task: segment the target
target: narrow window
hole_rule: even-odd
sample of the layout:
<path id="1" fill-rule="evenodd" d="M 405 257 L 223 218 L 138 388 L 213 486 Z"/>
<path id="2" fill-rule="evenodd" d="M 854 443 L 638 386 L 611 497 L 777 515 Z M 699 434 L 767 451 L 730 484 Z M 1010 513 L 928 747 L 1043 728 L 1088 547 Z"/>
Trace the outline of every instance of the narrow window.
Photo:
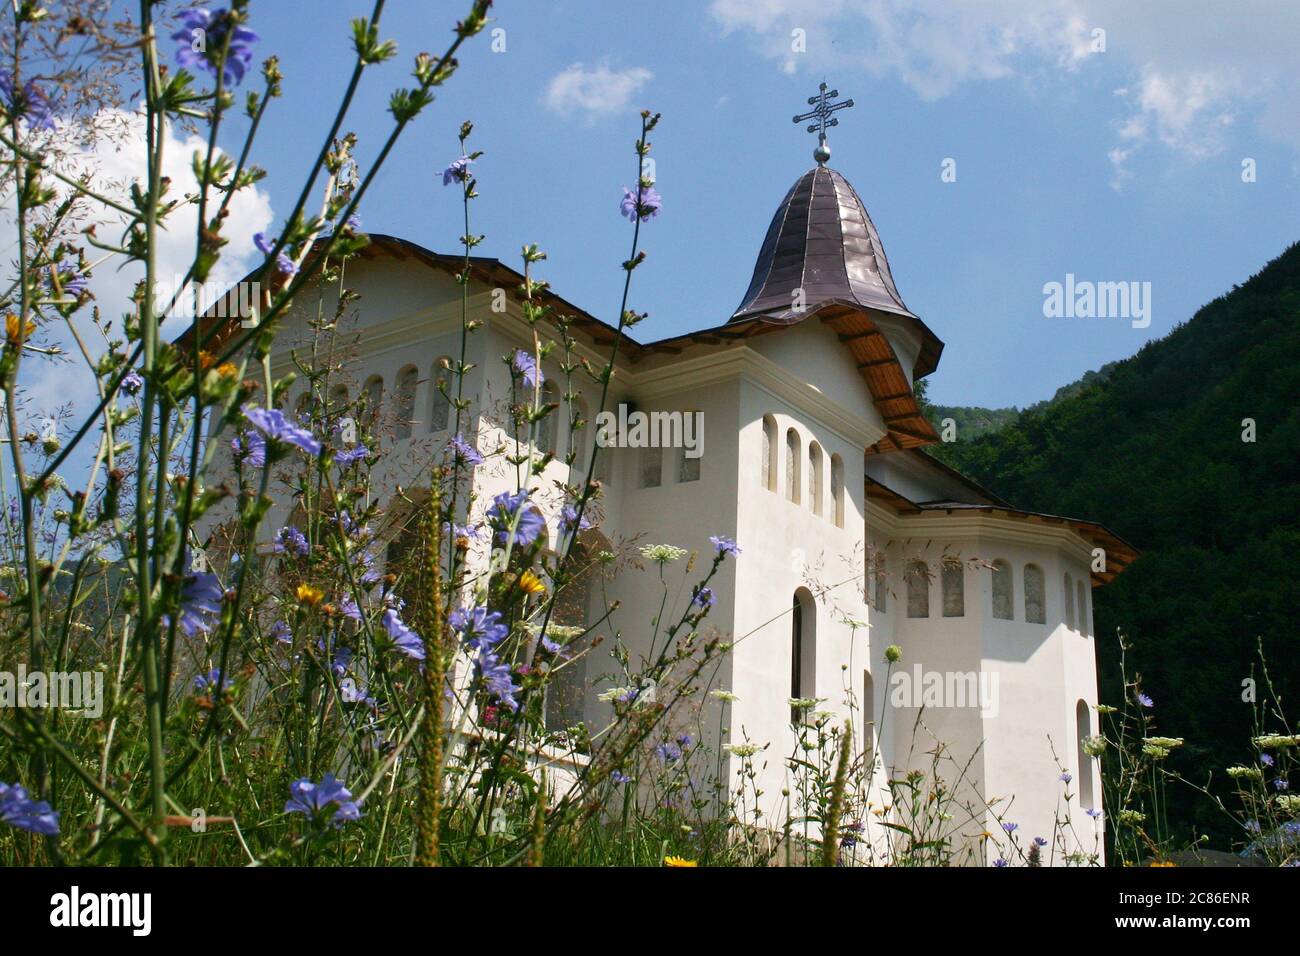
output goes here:
<path id="1" fill-rule="evenodd" d="M 912 618 L 929 618 L 929 580 L 928 571 L 924 562 L 916 561 L 910 564 L 905 575 L 907 598 L 907 617 Z"/>
<path id="2" fill-rule="evenodd" d="M 678 450 L 680 457 L 679 461 L 678 482 L 684 482 L 698 481 L 700 477 L 702 456 L 692 457 L 687 455 L 688 449 L 683 448 Z"/>
<path id="3" fill-rule="evenodd" d="M 955 559 L 943 561 L 941 572 L 943 608 L 943 617 L 964 617 L 964 568 L 961 562 Z"/>
<path id="4" fill-rule="evenodd" d="M 1046 623 L 1046 612 L 1044 600 L 1044 574 L 1041 568 L 1033 564 L 1026 564 L 1024 571 L 1024 585 L 1025 619 L 1026 623 L 1035 623 L 1042 624 Z"/>
<path id="5" fill-rule="evenodd" d="M 1096 807 L 1093 783 L 1093 758 L 1086 753 L 1085 746 L 1087 740 L 1092 734 L 1090 709 L 1086 701 L 1080 699 L 1076 706 L 1077 742 L 1077 764 L 1080 807 L 1086 810 Z"/>
<path id="6" fill-rule="evenodd" d="M 452 392 L 448 366 L 450 361 L 450 357 L 442 356 L 434 362 L 431 383 L 431 401 L 430 424 L 431 430 L 435 433 L 446 430 L 449 426 L 451 402 L 449 396 Z"/>
<path id="7" fill-rule="evenodd" d="M 378 376 L 373 376 L 366 381 L 364 388 L 365 394 L 365 408 L 364 413 L 366 420 L 372 424 L 378 422 L 382 408 L 384 388 L 382 378 Z"/>
<path id="8" fill-rule="evenodd" d="M 992 571 L 993 582 L 992 597 L 992 605 L 993 617 L 997 619 L 1013 620 L 1013 584 L 1011 567 L 1005 560 L 994 560 Z"/>
<path id="9" fill-rule="evenodd" d="M 662 480 L 662 449 L 653 447 L 645 447 L 640 450 L 641 458 L 641 488 L 651 488 L 660 487 Z"/>
<path id="10" fill-rule="evenodd" d="M 791 651 L 791 699 L 811 699 L 815 697 L 815 606 L 809 593 L 805 589 L 801 589 L 793 596 L 791 632 L 792 636 Z M 802 722 L 807 711 L 791 706 L 791 723 L 797 725 Z"/>
<path id="11" fill-rule="evenodd" d="M 537 441 L 536 450 L 541 453 L 548 453 L 554 456 L 558 450 L 558 408 L 551 410 L 542 418 L 534 424 Z M 541 407 L 556 403 L 556 391 L 554 385 L 548 381 L 541 386 L 540 399 Z"/>
<path id="12" fill-rule="evenodd" d="M 863 750 L 867 763 L 869 776 L 874 765 L 875 744 L 874 701 L 874 684 L 870 671 L 864 669 L 863 710 L 861 718 L 863 728 Z"/>
<path id="13" fill-rule="evenodd" d="M 762 422 L 762 481 L 763 487 L 772 492 L 776 492 L 778 471 L 777 460 L 778 442 L 777 438 L 778 432 L 776 422 L 773 416 L 769 414 L 764 416 Z"/>
<path id="14" fill-rule="evenodd" d="M 349 401 L 349 395 L 347 386 L 343 384 L 338 384 L 333 387 L 331 391 L 331 401 L 332 411 L 338 412 L 345 408 Z"/>
<path id="15" fill-rule="evenodd" d="M 1077 592 L 1077 604 L 1078 630 L 1081 635 L 1085 636 L 1090 633 L 1088 622 L 1086 591 L 1084 580 L 1080 579 L 1076 584 Z"/>
<path id="16" fill-rule="evenodd" d="M 395 425 L 395 436 L 398 440 L 411 438 L 415 411 L 416 392 L 418 384 L 418 370 L 413 366 L 407 366 L 398 373 L 397 382 L 397 419 Z"/>
<path id="17" fill-rule="evenodd" d="M 800 450 L 801 446 L 799 436 L 795 429 L 789 428 L 786 435 L 786 497 L 792 502 L 798 504 L 800 500 Z"/>
<path id="18" fill-rule="evenodd" d="M 843 461 L 840 455 L 834 453 L 831 458 L 831 490 L 833 514 L 833 520 L 836 527 L 843 528 L 845 519 L 844 510 L 844 474 Z"/>
<path id="19" fill-rule="evenodd" d="M 1068 629 L 1074 629 L 1075 625 L 1074 606 L 1074 591 L 1073 580 L 1070 574 L 1066 573 L 1064 576 L 1064 606 L 1065 624 Z"/>
<path id="20" fill-rule="evenodd" d="M 569 439 L 568 453 L 572 456 L 572 468 L 574 472 L 574 479 L 580 478 L 584 479 L 588 461 L 587 452 L 587 406 L 585 400 L 578 398 L 573 403 L 570 410 Z"/>
<path id="21" fill-rule="evenodd" d="M 876 553 L 872 575 L 873 581 L 874 608 L 881 613 L 887 613 L 888 589 L 886 562 L 884 553 Z"/>
<path id="22" fill-rule="evenodd" d="M 823 454 L 820 446 L 816 441 L 809 444 L 808 495 L 808 501 L 813 514 L 822 515 L 823 497 Z"/>

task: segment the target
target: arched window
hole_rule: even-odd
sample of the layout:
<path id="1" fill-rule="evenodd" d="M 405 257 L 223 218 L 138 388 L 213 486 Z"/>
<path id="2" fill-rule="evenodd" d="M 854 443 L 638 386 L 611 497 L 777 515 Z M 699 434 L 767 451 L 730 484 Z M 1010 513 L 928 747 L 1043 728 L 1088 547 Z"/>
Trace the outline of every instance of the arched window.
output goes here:
<path id="1" fill-rule="evenodd" d="M 1075 627 L 1074 604 L 1074 588 L 1072 576 L 1068 572 L 1064 574 L 1064 618 L 1067 629 L 1072 629 Z"/>
<path id="2" fill-rule="evenodd" d="M 928 569 L 923 561 L 914 561 L 909 564 L 905 576 L 907 599 L 907 617 L 912 618 L 929 618 L 929 580 Z"/>
<path id="3" fill-rule="evenodd" d="M 814 441 L 809 446 L 808 490 L 808 503 L 814 515 L 822 515 L 823 499 L 823 454 L 820 445 Z"/>
<path id="4" fill-rule="evenodd" d="M 540 453 L 548 453 L 554 456 L 558 453 L 558 427 L 559 409 L 555 408 L 534 424 L 537 440 L 536 450 Z M 550 382 L 544 382 L 541 387 L 540 394 L 540 403 L 542 407 L 556 403 L 557 399 L 555 386 Z"/>
<path id="5" fill-rule="evenodd" d="M 843 528 L 845 519 L 844 510 L 844 474 L 843 461 L 840 455 L 834 453 L 831 457 L 831 491 L 833 515 L 833 520 L 836 527 Z"/>
<path id="6" fill-rule="evenodd" d="M 883 553 L 878 552 L 875 556 L 872 570 L 874 609 L 881 613 L 887 613 L 888 591 L 886 560 Z"/>
<path id="7" fill-rule="evenodd" d="M 1079 633 L 1084 636 L 1090 633 L 1088 622 L 1086 591 L 1084 580 L 1080 579 L 1076 584 L 1077 592 L 1077 604 L 1078 626 Z"/>
<path id="8" fill-rule="evenodd" d="M 448 366 L 451 358 L 444 356 L 437 359 L 433 365 L 430 387 L 431 396 L 430 429 L 435 433 L 443 431 L 449 427 L 451 402 L 449 396 L 453 393 Z"/>
<path id="9" fill-rule="evenodd" d="M 776 422 L 773 416 L 769 414 L 764 416 L 762 422 L 762 454 L 761 471 L 763 487 L 772 492 L 777 492 L 778 466 L 777 462 L 778 442 L 778 431 Z"/>
<path id="10" fill-rule="evenodd" d="M 1006 561 L 999 559 L 993 562 L 992 575 L 993 580 L 992 597 L 992 607 L 993 617 L 997 619 L 1013 620 L 1013 583 L 1011 567 Z"/>
<path id="11" fill-rule="evenodd" d="M 399 371 L 396 381 L 396 393 L 397 401 L 395 431 L 395 437 L 399 440 L 410 438 L 412 434 L 419 374 L 415 366 L 407 366 Z"/>
<path id="12" fill-rule="evenodd" d="M 382 409 L 384 388 L 382 378 L 376 375 L 369 378 L 364 385 L 365 401 L 364 417 L 372 424 L 378 421 Z"/>
<path id="13" fill-rule="evenodd" d="M 1076 706 L 1078 787 L 1080 807 L 1086 810 L 1096 807 L 1093 783 L 1093 773 L 1092 758 L 1086 753 L 1085 743 L 1092 734 L 1090 709 L 1086 701 L 1080 699 Z"/>
<path id="14" fill-rule="evenodd" d="M 792 607 L 791 642 L 791 698 L 814 699 L 816 694 L 815 677 L 816 655 L 815 636 L 816 626 L 815 605 L 810 592 L 801 587 L 794 594 Z M 791 707 L 791 724 L 801 723 L 807 711 Z"/>
<path id="15" fill-rule="evenodd" d="M 1033 564 L 1026 564 L 1024 571 L 1024 585 L 1025 619 L 1026 623 L 1035 623 L 1042 624 L 1046 623 L 1046 614 L 1044 596 L 1045 589 L 1044 585 L 1045 581 L 1044 574 L 1041 568 Z"/>
<path id="16" fill-rule="evenodd" d="M 797 505 L 800 501 L 800 456 L 801 445 L 798 433 L 794 428 L 788 428 L 786 435 L 786 498 Z"/>
<path id="17" fill-rule="evenodd" d="M 555 732 L 567 730 L 582 722 L 588 681 L 588 651 L 596 637 L 589 633 L 568 639 L 558 657 L 547 654 L 548 667 L 552 668 L 551 678 L 544 691 L 545 726 L 548 731 Z M 555 595 L 553 621 L 564 627 L 589 627 L 592 622 L 589 611 L 592 586 L 600 572 L 601 564 L 596 561 L 591 547 L 580 541 L 574 545 L 570 567 L 574 573 Z"/>
<path id="18" fill-rule="evenodd" d="M 641 466 L 641 488 L 652 488 L 659 487 L 662 482 L 662 449 L 655 447 L 645 447 L 640 450 L 641 456 L 640 460 Z"/>
<path id="19" fill-rule="evenodd" d="M 942 564 L 941 571 L 943 610 L 943 617 L 964 617 L 964 568 L 960 560 L 954 559 L 946 559 Z"/>

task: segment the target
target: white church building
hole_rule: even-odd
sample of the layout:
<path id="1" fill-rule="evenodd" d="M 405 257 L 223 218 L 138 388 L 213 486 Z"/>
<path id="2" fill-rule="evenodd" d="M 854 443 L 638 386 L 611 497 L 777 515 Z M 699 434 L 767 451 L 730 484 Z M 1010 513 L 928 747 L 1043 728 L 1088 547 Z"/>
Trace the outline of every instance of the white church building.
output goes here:
<path id="1" fill-rule="evenodd" d="M 846 178 L 821 162 L 798 178 L 777 207 L 737 310 L 707 328 L 655 342 L 622 338 L 607 408 L 702 413 L 703 454 L 693 459 L 681 448 L 603 448 L 596 469 L 604 487 L 593 540 L 608 549 L 663 542 L 711 556 L 710 535 L 733 537 L 743 551 L 711 582 L 716 600 L 706 624 L 734 641 L 714 685 L 735 694 L 718 748 L 744 739 L 769 745 L 759 782 L 776 820 L 789 775 L 783 761 L 794 745 L 790 698 L 817 698 L 817 708 L 853 720 L 857 748 L 880 757 L 879 783 L 913 767 L 929 772 L 936 743 L 941 741 L 979 800 L 995 809 L 957 831 L 964 839 L 1013 821 L 1022 840 L 1051 836 L 1059 818 L 1072 826 L 1085 852 L 1097 849 L 1102 796 L 1097 762 L 1082 752 L 1081 741 L 1097 732 L 1098 687 L 1091 593 L 1124 569 L 1136 552 L 1098 523 L 1019 510 L 930 456 L 924 448 L 941 440 L 918 406 L 912 384 L 936 369 L 944 344 L 903 302 L 868 210 Z M 371 233 L 369 246 L 347 265 L 346 284 L 359 294 L 339 332 L 355 339 L 338 398 L 363 390 L 389 423 L 385 459 L 371 477 L 376 487 L 416 487 L 449 438 L 449 404 L 435 386 L 461 348 L 461 255 L 436 254 L 404 239 Z M 468 314 L 483 325 L 468 336 L 465 436 L 486 453 L 509 443 L 510 372 L 502 358 L 534 343 L 517 298 L 522 275 L 494 258 L 473 258 Z M 548 702 L 547 723 L 607 722 L 612 630 L 635 652 L 661 600 L 655 571 L 623 570 L 582 600 L 619 600 L 618 613 L 595 630 L 606 639 L 566 675 L 570 698 Z M 564 411 L 551 415 L 541 442 L 557 455 L 534 485 L 553 540 L 560 538 L 556 482 L 579 484 L 589 462 L 595 427 L 570 435 Z M 607 361 L 616 330 L 549 290 L 548 303 L 570 319 L 575 348 L 598 369 Z M 291 348 L 302 345 L 316 297 L 303 295 L 278 336 L 272 371 L 277 377 L 292 370 Z M 515 488 L 516 470 L 489 459 L 472 479 L 479 503 Z M 584 418 L 594 419 L 600 389 L 588 382 L 581 395 Z M 542 367 L 552 389 L 565 380 L 557 362 Z M 279 528 L 288 514 L 275 512 L 265 527 Z M 891 645 L 901 650 L 900 662 L 885 660 Z M 285 406 L 299 407 L 299 384 Z"/>

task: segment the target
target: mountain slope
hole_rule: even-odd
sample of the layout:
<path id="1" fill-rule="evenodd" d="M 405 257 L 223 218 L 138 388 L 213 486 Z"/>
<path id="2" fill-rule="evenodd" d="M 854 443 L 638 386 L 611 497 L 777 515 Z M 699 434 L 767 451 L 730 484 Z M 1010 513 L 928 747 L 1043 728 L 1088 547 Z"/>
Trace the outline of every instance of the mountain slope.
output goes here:
<path id="1" fill-rule="evenodd" d="M 1262 642 L 1272 677 L 1285 698 L 1300 690 L 1300 666 L 1294 617 L 1300 606 L 1300 574 L 1294 566 L 1300 547 L 1300 297 L 1300 245 L 1294 245 L 1249 281 L 1203 307 L 1195 317 L 1061 399 L 1027 410 L 1009 425 L 980 437 L 939 446 L 932 452 L 1020 507 L 1100 520 L 1145 552 L 1115 583 L 1094 593 L 1105 702 L 1119 694 L 1115 629 L 1121 627 L 1133 643 L 1128 669 L 1141 672 L 1162 732 L 1188 738 L 1176 766 L 1201 782 L 1207 773 L 1250 758 L 1251 710 L 1242 700 L 1243 681 L 1251 675 L 1257 641 Z M 1186 791 L 1172 793 L 1171 815 L 1225 838 L 1221 820 Z M 1255 420 L 1256 441 L 1243 442 L 1243 418 Z"/>

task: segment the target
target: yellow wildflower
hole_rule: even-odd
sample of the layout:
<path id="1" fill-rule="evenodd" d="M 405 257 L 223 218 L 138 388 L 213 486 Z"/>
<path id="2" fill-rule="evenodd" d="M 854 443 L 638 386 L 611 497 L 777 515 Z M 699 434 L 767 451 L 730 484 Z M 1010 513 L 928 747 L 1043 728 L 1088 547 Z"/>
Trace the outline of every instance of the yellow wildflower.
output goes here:
<path id="1" fill-rule="evenodd" d="M 306 583 L 302 583 L 297 586 L 296 593 L 297 599 L 300 603 L 314 606 L 322 600 L 323 594 L 322 590 Z"/>
<path id="2" fill-rule="evenodd" d="M 521 574 L 518 582 L 522 590 L 528 594 L 544 594 L 546 591 L 546 587 L 542 580 L 530 569 L 526 569 Z"/>
<path id="3" fill-rule="evenodd" d="M 698 863 L 693 860 L 687 860 L 681 857 L 669 855 L 664 858 L 664 866 L 672 868 L 691 868 L 698 867 Z"/>

